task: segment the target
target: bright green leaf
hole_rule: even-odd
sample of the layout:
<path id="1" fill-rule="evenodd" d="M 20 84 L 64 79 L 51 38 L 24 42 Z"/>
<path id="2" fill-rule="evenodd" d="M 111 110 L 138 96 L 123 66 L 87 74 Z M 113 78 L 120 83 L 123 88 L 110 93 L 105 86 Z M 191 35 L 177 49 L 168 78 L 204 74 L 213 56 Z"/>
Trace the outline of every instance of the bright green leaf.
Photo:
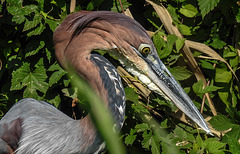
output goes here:
<path id="1" fill-rule="evenodd" d="M 232 78 L 232 73 L 229 71 L 223 70 L 225 69 L 216 68 L 216 72 L 215 77 L 216 75 L 215 80 L 215 82 L 225 83 L 229 83 Z"/>
<path id="2" fill-rule="evenodd" d="M 187 5 L 182 6 L 182 8 L 180 8 L 180 13 L 187 17 L 192 18 L 192 17 L 196 16 L 196 15 L 198 12 L 197 8 L 196 8 L 192 5 L 191 4 L 187 4 Z"/>
<path id="3" fill-rule="evenodd" d="M 179 24 L 181 25 L 178 25 L 178 27 L 180 31 L 183 35 L 187 35 L 187 36 L 192 34 L 190 29 L 191 28 L 183 24 Z"/>

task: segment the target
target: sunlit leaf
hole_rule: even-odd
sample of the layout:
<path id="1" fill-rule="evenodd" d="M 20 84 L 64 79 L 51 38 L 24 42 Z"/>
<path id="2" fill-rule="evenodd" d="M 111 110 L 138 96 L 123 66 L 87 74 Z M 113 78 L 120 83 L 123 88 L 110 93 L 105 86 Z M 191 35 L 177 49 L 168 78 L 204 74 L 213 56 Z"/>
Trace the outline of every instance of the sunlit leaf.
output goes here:
<path id="1" fill-rule="evenodd" d="M 179 25 L 178 26 L 178 27 L 180 31 L 183 35 L 191 35 L 192 34 L 190 29 L 191 28 L 186 25 L 182 24 L 181 24 Z"/>
<path id="2" fill-rule="evenodd" d="M 216 68 L 216 75 L 215 80 L 216 82 L 229 83 L 232 78 L 232 73 L 229 71 L 223 70 L 225 69 Z"/>
<path id="3" fill-rule="evenodd" d="M 187 5 L 182 6 L 181 10 L 180 8 L 180 13 L 187 17 L 191 18 L 195 16 L 196 16 L 196 15 L 198 12 L 197 8 L 196 8 L 192 5 L 191 4 L 187 4 Z"/>

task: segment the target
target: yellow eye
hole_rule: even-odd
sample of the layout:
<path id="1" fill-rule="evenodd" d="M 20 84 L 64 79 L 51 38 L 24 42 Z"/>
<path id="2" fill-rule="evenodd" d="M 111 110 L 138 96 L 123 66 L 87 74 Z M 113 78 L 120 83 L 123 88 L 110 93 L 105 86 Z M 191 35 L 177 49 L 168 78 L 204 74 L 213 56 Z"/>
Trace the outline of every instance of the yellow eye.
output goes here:
<path id="1" fill-rule="evenodd" d="M 140 44 L 139 48 L 138 49 L 138 50 L 145 58 L 150 52 L 151 54 L 152 48 L 149 44 Z"/>
<path id="2" fill-rule="evenodd" d="M 145 55 L 149 54 L 150 52 L 150 48 L 149 47 L 145 47 L 142 49 L 142 53 Z"/>

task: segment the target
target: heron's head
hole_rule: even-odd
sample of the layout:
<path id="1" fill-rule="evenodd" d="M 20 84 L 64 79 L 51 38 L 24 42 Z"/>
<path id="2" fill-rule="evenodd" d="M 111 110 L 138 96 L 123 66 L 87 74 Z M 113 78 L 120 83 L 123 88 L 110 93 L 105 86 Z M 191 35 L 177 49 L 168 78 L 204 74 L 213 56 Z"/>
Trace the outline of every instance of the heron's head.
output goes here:
<path id="1" fill-rule="evenodd" d="M 96 49 L 109 51 L 111 55 L 115 56 L 126 69 L 129 72 L 135 76 L 152 90 L 170 100 L 181 110 L 204 130 L 208 133 L 211 133 L 204 119 L 189 97 L 188 96 L 177 82 L 169 71 L 160 59 L 152 41 L 145 30 L 139 23 L 127 16 L 118 13 L 103 11 L 97 12 L 82 12 L 71 15 L 67 21 L 65 19 L 66 25 L 68 22 L 70 26 L 65 26 L 65 30 L 71 32 L 70 42 L 74 42 L 83 45 L 79 51 L 87 51 L 86 50 L 90 52 Z M 70 43 L 66 42 L 66 47 Z M 63 29 L 56 29 L 59 31 Z"/>

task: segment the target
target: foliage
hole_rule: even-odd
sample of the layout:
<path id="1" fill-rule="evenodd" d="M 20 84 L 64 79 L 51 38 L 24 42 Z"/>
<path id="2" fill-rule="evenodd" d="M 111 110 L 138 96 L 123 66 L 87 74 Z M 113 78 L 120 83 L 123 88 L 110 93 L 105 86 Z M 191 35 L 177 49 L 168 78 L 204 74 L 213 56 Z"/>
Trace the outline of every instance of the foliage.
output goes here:
<path id="1" fill-rule="evenodd" d="M 163 26 L 155 10 L 143 0 L 137 2 L 130 0 L 121 0 L 124 9 L 129 8 L 132 13 L 134 18 L 148 30 L 155 33 L 152 38 L 160 57 L 194 102 L 196 106 L 200 109 L 204 93 L 208 92 L 215 105 L 218 115 L 213 117 L 209 123 L 218 131 L 224 132 L 225 136 L 215 137 L 211 137 L 196 129 L 178 120 L 171 113 L 177 109 L 171 102 L 168 102 L 156 94 L 151 94 L 147 101 L 141 98 L 134 88 L 125 87 L 127 98 L 127 107 L 125 124 L 122 130 L 122 138 L 129 153 L 226 153 L 238 153 L 240 137 L 240 116 L 239 105 L 240 99 L 239 90 L 240 84 L 226 64 L 213 58 L 201 58 L 207 55 L 192 49 L 197 62 L 209 84 L 207 87 L 203 88 L 203 80 L 196 81 L 193 71 L 189 67 L 181 50 L 186 40 L 190 40 L 203 43 L 215 50 L 230 65 L 237 77 L 240 75 L 239 70 L 240 43 L 239 38 L 240 9 L 238 0 L 175 0 L 169 1 L 163 0 L 162 4 L 166 7 L 172 18 L 173 22 L 183 35 L 184 40 L 174 35 L 169 35 Z M 61 102 L 65 101 L 71 103 L 68 99 L 75 97 L 74 90 L 71 90 L 70 80 L 66 73 L 58 64 L 55 59 L 52 38 L 53 33 L 56 28 L 67 15 L 70 14 L 70 1 L 52 0 L 48 1 L 40 0 L 2 0 L 0 6 L 0 109 L 1 118 L 13 104 L 22 98 L 30 97 L 49 102 L 60 109 L 64 106 Z M 122 11 L 119 2 L 103 0 L 84 0 L 77 2 L 75 11 L 84 10 L 101 10 Z M 203 108 L 204 114 L 212 116 L 208 101 L 207 100 Z M 86 98 L 81 98 L 81 104 L 85 104 Z"/>

